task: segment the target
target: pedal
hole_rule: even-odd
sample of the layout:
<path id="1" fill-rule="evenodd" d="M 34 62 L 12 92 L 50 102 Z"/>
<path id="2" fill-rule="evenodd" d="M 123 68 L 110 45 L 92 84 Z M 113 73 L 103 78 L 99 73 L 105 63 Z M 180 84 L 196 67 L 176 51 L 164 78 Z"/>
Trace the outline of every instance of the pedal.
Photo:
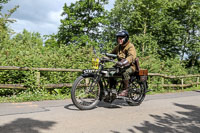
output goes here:
<path id="1" fill-rule="evenodd" d="M 118 96 L 115 98 L 120 99 L 125 99 L 123 100 L 128 99 L 128 97 L 116 95 Z"/>
<path id="2" fill-rule="evenodd" d="M 119 99 L 123 99 L 125 97 L 121 96 L 118 96 L 118 94 L 116 98 Z"/>

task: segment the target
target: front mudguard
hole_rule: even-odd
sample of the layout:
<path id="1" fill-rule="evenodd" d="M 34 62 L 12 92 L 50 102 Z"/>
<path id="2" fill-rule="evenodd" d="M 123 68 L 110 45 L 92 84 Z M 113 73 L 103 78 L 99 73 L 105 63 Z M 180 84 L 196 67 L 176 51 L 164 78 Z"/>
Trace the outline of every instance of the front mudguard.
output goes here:
<path id="1" fill-rule="evenodd" d="M 94 73 L 84 73 L 80 76 L 87 77 L 95 77 L 98 76 Z"/>

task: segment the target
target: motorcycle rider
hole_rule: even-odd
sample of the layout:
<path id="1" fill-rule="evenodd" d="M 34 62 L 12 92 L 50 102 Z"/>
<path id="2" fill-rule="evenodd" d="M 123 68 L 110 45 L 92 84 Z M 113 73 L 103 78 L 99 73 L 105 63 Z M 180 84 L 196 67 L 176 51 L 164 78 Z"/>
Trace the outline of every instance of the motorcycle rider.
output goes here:
<path id="1" fill-rule="evenodd" d="M 113 54 L 117 54 L 118 63 L 117 61 L 116 65 L 120 67 L 124 67 L 124 71 L 122 73 L 123 87 L 123 91 L 118 95 L 121 96 L 126 96 L 128 95 L 128 91 L 130 75 L 134 72 L 135 72 L 136 68 L 134 63 L 136 58 L 136 51 L 134 46 L 129 40 L 129 33 L 125 30 L 120 30 L 116 35 L 117 42 L 118 44 L 113 50 L 111 53 Z"/>

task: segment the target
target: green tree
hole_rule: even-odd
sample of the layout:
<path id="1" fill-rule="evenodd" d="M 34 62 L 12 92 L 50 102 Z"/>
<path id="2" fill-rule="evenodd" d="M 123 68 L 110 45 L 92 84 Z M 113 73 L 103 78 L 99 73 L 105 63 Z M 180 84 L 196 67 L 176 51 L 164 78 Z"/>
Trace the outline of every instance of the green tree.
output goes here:
<path id="1" fill-rule="evenodd" d="M 13 23 L 16 21 L 12 19 L 10 19 L 10 18 L 12 14 L 16 11 L 19 6 L 15 6 L 15 7 L 7 11 L 9 12 L 7 14 L 3 14 L 1 11 L 1 10 L 3 7 L 2 3 L 4 3 L 4 4 L 8 2 L 7 0 L 4 0 L 0 2 L 0 45 L 1 43 L 0 48 L 1 48 L 5 45 L 9 44 L 8 42 L 10 41 L 10 37 L 12 33 L 12 31 L 9 27 L 10 22 L 11 23 Z"/>
<path id="2" fill-rule="evenodd" d="M 114 39 L 114 35 L 118 30 L 122 29 L 126 29 L 130 34 L 131 39 L 135 44 L 138 51 L 144 55 L 154 54 L 159 55 L 161 59 L 176 58 L 177 56 L 183 60 L 183 56 L 187 55 L 195 60 L 195 63 L 199 58 L 199 33 L 200 7 L 199 0 L 153 0 L 149 1 L 145 0 L 116 0 L 114 7 L 109 14 L 110 24 L 105 34 L 107 33 L 109 37 Z"/>
<path id="3" fill-rule="evenodd" d="M 136 48 L 144 54 L 144 55 L 148 55 L 149 53 L 153 53 L 156 51 L 157 47 L 157 41 L 152 35 L 152 29 L 153 24 L 156 24 L 160 21 L 158 21 L 162 15 L 157 12 L 160 10 L 161 2 L 160 0 L 154 0 L 150 1 L 142 0 L 123 0 L 125 1 L 120 0 L 116 0 L 114 7 L 111 11 L 109 15 L 111 27 L 108 30 L 109 34 L 111 34 L 111 35 L 110 39 L 117 31 L 121 29 L 125 29 L 129 32 L 131 40 L 133 41 L 136 46 Z M 113 33 L 112 30 L 115 29 Z"/>
<path id="4" fill-rule="evenodd" d="M 61 24 L 59 28 L 58 37 L 58 42 L 61 43 L 68 44 L 76 42 L 76 43 L 80 43 L 81 45 L 85 45 L 90 41 L 97 41 L 103 29 L 103 25 L 107 24 L 106 23 L 106 19 L 105 18 L 106 12 L 103 5 L 107 4 L 108 0 L 80 0 L 75 3 L 76 4 L 72 3 L 69 7 L 66 3 L 65 6 L 64 4 L 62 16 L 65 18 L 61 20 Z"/>
<path id="5" fill-rule="evenodd" d="M 177 0 L 173 1 L 167 1 L 166 5 L 164 8 L 164 15 L 165 15 L 167 19 L 167 23 L 162 25 L 161 29 L 160 27 L 159 36 L 161 37 L 157 38 L 157 39 L 161 48 L 159 53 L 162 53 L 163 49 L 166 50 L 165 54 L 167 55 L 171 54 L 172 56 L 170 57 L 179 56 L 183 61 L 184 57 L 184 56 L 192 54 L 196 61 L 199 57 L 198 53 L 200 52 L 199 49 L 200 45 L 199 44 L 199 34 L 200 26 L 199 28 L 200 12 L 200 5 L 198 1 L 199 0 Z"/>
<path id="6" fill-rule="evenodd" d="M 13 39 L 18 45 L 22 45 L 23 47 L 27 47 L 28 49 L 36 47 L 42 47 L 43 43 L 43 40 L 40 34 L 41 33 L 36 32 L 38 33 L 34 33 L 28 32 L 28 31 L 24 29 L 22 33 L 18 33 L 17 35 L 13 37 Z"/>
<path id="7" fill-rule="evenodd" d="M 4 4 L 8 3 L 9 0 L 0 0 L 0 11 L 1 11 L 3 7 L 3 3 Z"/>
<path id="8" fill-rule="evenodd" d="M 179 2 L 178 6 L 175 8 L 177 8 L 176 11 L 177 14 L 173 14 L 174 18 L 178 20 L 182 28 L 179 36 L 180 36 L 179 40 L 180 39 L 182 46 L 180 51 L 181 59 L 183 60 L 185 55 L 187 55 L 187 58 L 189 62 L 188 66 L 192 68 L 195 66 L 199 66 L 198 60 L 200 60 L 200 33 L 199 35 L 200 27 L 200 1 L 198 0 L 184 0 L 186 1 Z"/>
<path id="9" fill-rule="evenodd" d="M 15 8 L 8 10 L 8 14 L 3 14 L 1 11 L 3 7 L 3 3 L 4 4 L 8 3 L 9 0 L 1 0 L 0 3 L 0 29 L 2 33 L 2 29 L 3 30 L 7 29 L 6 23 L 7 25 L 10 21 L 11 23 L 15 21 L 10 19 L 9 19 L 11 15 L 15 12 L 18 7 L 17 5 Z"/>

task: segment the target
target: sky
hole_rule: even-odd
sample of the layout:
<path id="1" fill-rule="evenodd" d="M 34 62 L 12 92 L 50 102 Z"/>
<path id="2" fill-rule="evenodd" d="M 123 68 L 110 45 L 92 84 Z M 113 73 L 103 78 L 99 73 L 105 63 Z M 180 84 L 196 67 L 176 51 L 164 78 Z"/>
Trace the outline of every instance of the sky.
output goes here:
<path id="1" fill-rule="evenodd" d="M 38 32 L 42 35 L 51 35 L 49 34 L 57 33 L 60 23 L 61 15 L 64 4 L 64 3 L 68 3 L 66 4 L 69 5 L 73 2 L 74 3 L 78 0 L 11 0 L 6 4 L 5 4 L 2 11 L 3 13 L 7 13 L 7 10 L 11 9 L 17 5 L 21 6 L 17 9 L 17 10 L 11 17 L 11 18 L 16 20 L 16 22 L 12 24 L 10 24 L 11 28 L 12 29 L 17 33 L 21 32 L 25 29 L 31 32 Z M 116 0 L 109 0 L 109 4 L 105 6 L 105 9 L 110 10 L 114 5 L 114 1 Z"/>

